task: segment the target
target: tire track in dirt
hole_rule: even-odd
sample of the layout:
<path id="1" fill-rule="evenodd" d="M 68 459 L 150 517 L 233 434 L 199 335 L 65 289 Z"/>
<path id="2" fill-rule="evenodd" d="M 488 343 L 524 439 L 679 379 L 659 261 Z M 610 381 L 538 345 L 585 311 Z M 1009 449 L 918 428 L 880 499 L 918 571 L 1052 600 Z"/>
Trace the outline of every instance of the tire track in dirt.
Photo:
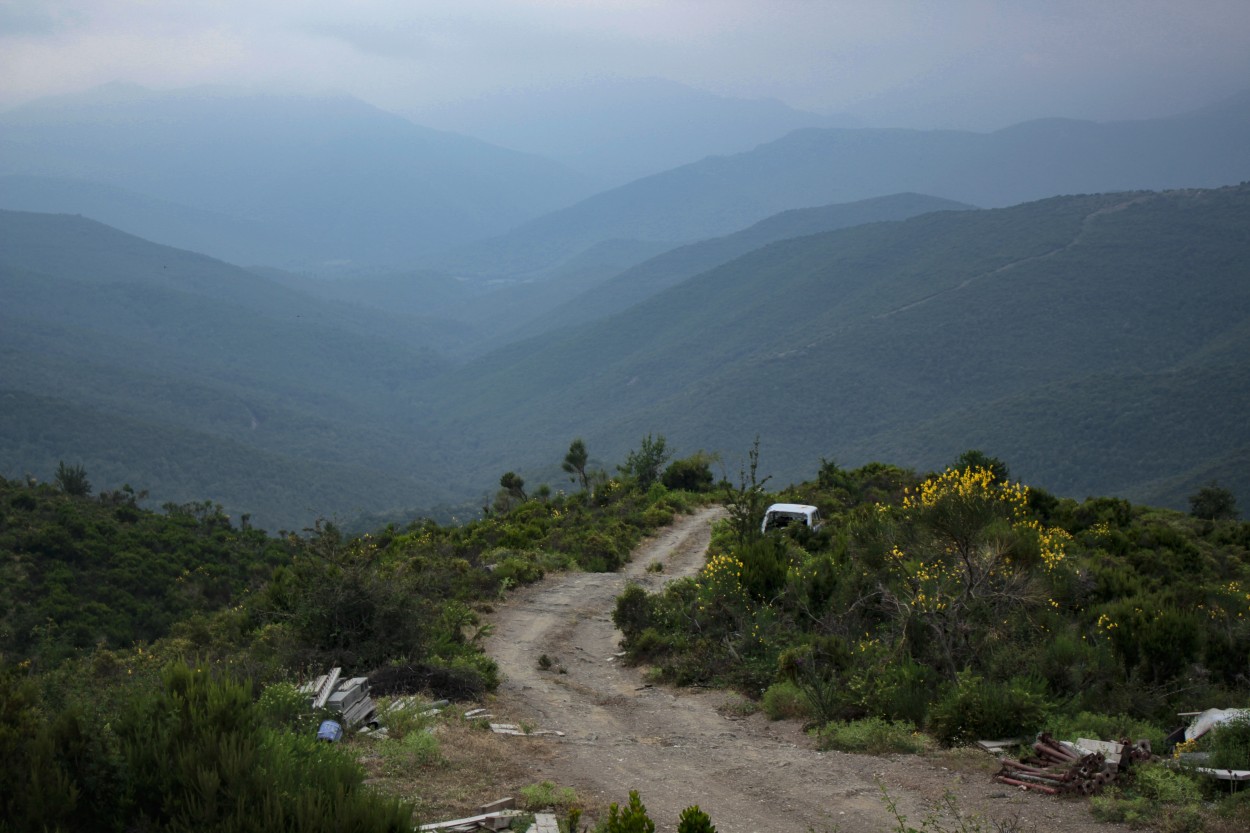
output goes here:
<path id="1" fill-rule="evenodd" d="M 533 759 L 534 779 L 575 787 L 582 796 L 598 803 L 624 802 L 630 789 L 637 789 L 659 831 L 674 831 L 681 810 L 694 803 L 708 812 L 720 833 L 826 833 L 877 833 L 897 827 L 881 799 L 880 782 L 915 825 L 947 790 L 959 794 L 962 806 L 989 818 L 1017 819 L 1023 832 L 1030 829 L 1030 816 L 1040 826 L 1062 825 L 1067 833 L 1090 833 L 1118 828 L 1094 824 L 1083 807 L 1010 793 L 984 775 L 953 772 L 916 756 L 877 757 L 818 751 L 793 722 L 770 722 L 759 713 L 745 718 L 722 709 L 735 696 L 724 692 L 647 685 L 639 669 L 623 667 L 616 657 L 620 635 L 610 620 L 616 597 L 632 581 L 653 592 L 672 579 L 696 573 L 703 564 L 712 522 L 725 514 L 716 506 L 681 518 L 639 547 L 622 573 L 565 573 L 517 591 L 493 614 L 494 631 L 486 646 L 504 674 L 495 709 L 515 720 L 566 733 Z M 665 564 L 662 574 L 645 571 L 654 560 Z M 547 671 L 538 666 L 544 653 L 553 663 Z"/>

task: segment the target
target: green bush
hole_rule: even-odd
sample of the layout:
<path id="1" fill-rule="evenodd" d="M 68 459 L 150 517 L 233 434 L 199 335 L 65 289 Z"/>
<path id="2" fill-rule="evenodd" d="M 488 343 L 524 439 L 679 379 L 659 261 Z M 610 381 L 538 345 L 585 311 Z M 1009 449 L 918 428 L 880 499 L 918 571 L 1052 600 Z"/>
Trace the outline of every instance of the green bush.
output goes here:
<path id="1" fill-rule="evenodd" d="M 426 728 L 409 732 L 399 739 L 389 738 L 381 741 L 377 748 L 383 760 L 383 771 L 390 777 L 410 777 L 415 769 L 439 766 L 444 763 L 438 738 Z"/>
<path id="2" fill-rule="evenodd" d="M 411 825 L 411 810 L 397 801 L 382 798 L 363 786 L 363 774 L 348 749 L 318 741 L 311 733 L 293 733 L 264 727 L 261 712 L 254 706 L 249 685 L 215 677 L 206 669 L 175 665 L 165 670 L 163 690 L 135 700 L 117 724 L 117 731 L 130 804 L 124 807 L 127 828 L 190 831 L 340 830 L 407 831 Z"/>
<path id="3" fill-rule="evenodd" d="M 504 550 L 510 554 L 506 554 L 495 563 L 494 575 L 501 581 L 510 581 L 514 585 L 529 584 L 538 581 L 544 577 L 544 570 L 533 553 L 514 553 Z"/>
<path id="4" fill-rule="evenodd" d="M 18 678 L 15 674 L 0 671 L 0 748 L 5 752 L 0 757 L 0 831 L 44 830 L 49 831 L 105 830 L 113 826 L 120 817 L 126 793 L 119 764 L 110 747 L 111 736 L 100 727 L 87 724 L 77 712 L 66 711 L 47 721 L 41 712 L 39 692 L 31 680 Z"/>
<path id="5" fill-rule="evenodd" d="M 600 833 L 655 833 L 655 824 L 649 817 L 637 791 L 630 791 L 628 805 L 622 810 L 615 802 L 610 805 L 608 818 L 600 828 Z"/>
<path id="6" fill-rule="evenodd" d="M 579 798 L 575 790 L 570 787 L 558 787 L 554 782 L 544 781 L 524 787 L 519 790 L 523 809 L 531 812 L 549 808 L 561 809 L 567 812 L 579 804 Z"/>
<path id="7" fill-rule="evenodd" d="M 691 457 L 675 460 L 668 465 L 662 476 L 662 484 L 669 489 L 697 492 L 711 491 L 714 479 L 710 466 L 711 458 L 707 455 L 699 453 Z"/>
<path id="8" fill-rule="evenodd" d="M 615 626 L 623 632 L 627 650 L 631 639 L 635 639 L 641 632 L 653 624 L 656 600 L 640 585 L 631 583 L 617 599 L 612 618 Z"/>
<path id="9" fill-rule="evenodd" d="M 942 744 L 949 746 L 966 744 L 979 739 L 996 739 L 1032 734 L 1044 725 L 1050 706 L 1043 693 L 1044 684 L 1036 680 L 1018 679 L 1008 682 L 999 682 L 985 679 L 964 671 L 930 709 L 928 729 Z"/>
<path id="10" fill-rule="evenodd" d="M 1222 724 L 1210 731 L 1210 743 L 1211 753 L 1210 766 L 1227 769 L 1250 769 L 1250 718 L 1241 717 Z"/>
<path id="11" fill-rule="evenodd" d="M 642 525 L 646 528 L 652 529 L 661 527 L 671 524 L 673 519 L 673 512 L 669 509 L 658 506 L 654 506 L 644 510 L 642 517 Z"/>
<path id="12" fill-rule="evenodd" d="M 874 716 L 860 720 L 832 722 L 816 730 L 820 748 L 877 755 L 894 753 L 919 754 L 927 750 L 928 740 L 914 725 L 905 721 L 888 721 Z"/>
<path id="13" fill-rule="evenodd" d="M 273 728 L 299 732 L 307 730 L 316 725 L 317 717 L 309 708 L 309 698 L 294 685 L 289 683 L 275 683 L 264 688 L 257 702 L 257 710 L 264 724 Z"/>
<path id="14" fill-rule="evenodd" d="M 678 833 L 716 833 L 716 829 L 708 815 L 702 811 L 696 804 L 683 810 L 679 818 Z"/>
<path id="15" fill-rule="evenodd" d="M 1161 763 L 1151 763 L 1134 768 L 1125 782 L 1091 799 L 1091 810 L 1098 820 L 1127 824 L 1134 828 L 1148 827 L 1166 833 L 1202 833 L 1207 827 L 1202 807 L 1202 786 L 1194 777 L 1185 772 L 1172 769 Z"/>
<path id="16" fill-rule="evenodd" d="M 791 719 L 798 720 L 807 720 L 814 716 L 808 699 L 801 689 L 791 680 L 781 680 L 770 685 L 765 691 L 761 699 L 761 707 L 771 720 Z"/>
<path id="17" fill-rule="evenodd" d="M 1168 732 L 1152 723 L 1125 715 L 1108 715 L 1089 712 L 1081 712 L 1074 715 L 1066 714 L 1056 714 L 1049 717 L 1045 725 L 1046 731 L 1054 737 L 1066 740 L 1075 740 L 1082 737 L 1095 740 L 1116 741 L 1126 738 L 1135 741 L 1148 738 L 1156 751 L 1162 750 Z"/>
<path id="18" fill-rule="evenodd" d="M 814 718 L 823 723 L 838 719 L 847 705 L 841 680 L 842 673 L 853 664 L 853 654 L 845 642 L 835 637 L 819 637 L 802 645 L 789 648 L 781 653 L 778 660 L 778 671 L 802 693 Z"/>

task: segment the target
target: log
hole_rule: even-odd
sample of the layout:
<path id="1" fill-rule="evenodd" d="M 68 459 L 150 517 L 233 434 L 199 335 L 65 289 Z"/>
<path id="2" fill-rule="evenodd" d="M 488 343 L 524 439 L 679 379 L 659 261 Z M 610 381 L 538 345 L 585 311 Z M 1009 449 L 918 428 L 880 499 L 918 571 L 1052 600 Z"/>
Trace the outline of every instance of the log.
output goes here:
<path id="1" fill-rule="evenodd" d="M 999 775 L 1001 776 L 996 776 L 996 780 L 1002 783 L 1018 786 L 1024 789 L 1037 790 L 1052 795 L 1058 795 L 1060 790 L 1038 784 L 1033 784 Z"/>

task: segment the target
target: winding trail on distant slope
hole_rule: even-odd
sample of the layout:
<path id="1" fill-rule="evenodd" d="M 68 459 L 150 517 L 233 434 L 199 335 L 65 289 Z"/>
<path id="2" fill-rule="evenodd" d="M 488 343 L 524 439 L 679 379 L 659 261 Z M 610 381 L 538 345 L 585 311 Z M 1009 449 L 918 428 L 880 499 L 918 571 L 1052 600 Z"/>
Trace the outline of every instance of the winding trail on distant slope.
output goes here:
<path id="1" fill-rule="evenodd" d="M 914 756 L 877 757 L 818 751 L 797 726 L 789 722 L 772 723 L 759 714 L 744 718 L 720 709 L 735 696 L 716 691 L 648 686 L 639 670 L 622 666 L 617 658 L 619 634 L 610 619 L 617 595 L 632 581 L 653 592 L 675 578 L 695 574 L 703 565 L 712 522 L 725 514 L 718 506 L 684 516 L 639 547 L 622 573 L 564 573 L 517 592 L 493 614 L 494 631 L 486 646 L 505 676 L 494 710 L 515 720 L 565 732 L 564 738 L 551 738 L 550 754 L 532 759 L 533 778 L 575 787 L 583 797 L 624 804 L 629 790 L 637 788 L 659 831 L 674 831 L 681 810 L 694 803 L 708 812 L 720 833 L 827 833 L 880 833 L 896 826 L 881 801 L 878 779 L 915 825 L 947 789 L 959 793 L 961 806 L 994 818 L 1024 817 L 1029 822 L 1079 833 L 1119 829 L 1093 823 L 1082 805 L 1011 792 L 982 775 L 961 775 Z M 545 653 L 554 663 L 550 670 L 540 670 L 537 659 Z M 665 565 L 662 574 L 645 571 L 656 560 Z"/>
<path id="2" fill-rule="evenodd" d="M 889 310 L 873 317 L 883 319 L 911 309 L 943 296 L 963 290 L 975 282 L 991 278 L 1024 265 L 1041 261 L 1054 257 L 1079 245 L 1085 238 L 1092 223 L 1099 217 L 1122 210 L 1132 205 L 1154 197 L 1154 194 L 1145 194 L 1094 210 L 1084 217 L 1077 232 L 1069 242 L 1046 252 L 1007 263 L 992 270 L 971 276 L 954 286 L 931 294 Z"/>

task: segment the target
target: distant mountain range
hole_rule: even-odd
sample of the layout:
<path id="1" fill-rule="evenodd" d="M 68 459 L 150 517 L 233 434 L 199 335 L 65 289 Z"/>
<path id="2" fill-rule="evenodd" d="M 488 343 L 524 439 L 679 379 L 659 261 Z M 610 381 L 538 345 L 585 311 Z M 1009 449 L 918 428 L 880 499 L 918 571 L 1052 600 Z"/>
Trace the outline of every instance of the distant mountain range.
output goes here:
<path id="1" fill-rule="evenodd" d="M 501 146 L 553 159 L 600 183 L 606 189 L 712 156 L 743 152 L 801 128 L 856 127 L 851 118 L 800 111 L 775 100 L 747 100 L 720 96 L 661 78 L 605 78 L 552 88 L 517 90 L 424 108 L 411 114 L 416 122 L 477 137 Z"/>
<path id="2" fill-rule="evenodd" d="M 0 474 L 49 476 L 58 460 L 83 464 L 101 489 L 129 482 L 163 500 L 214 500 L 268 528 L 301 528 L 320 515 L 343 518 L 478 501 L 509 469 L 536 483 L 564 484 L 558 461 L 576 436 L 609 468 L 646 434 L 664 434 L 677 453 L 718 452 L 729 475 L 758 434 L 764 467 L 778 485 L 811 476 L 821 456 L 849 466 L 877 459 L 920 468 L 940 467 L 974 446 L 1006 460 L 1018 478 L 1063 495 L 1113 494 L 1178 507 L 1202 483 L 1217 478 L 1243 498 L 1250 493 L 1250 429 L 1243 418 L 1250 401 L 1250 184 L 1217 189 L 1117 193 L 1053 198 L 1003 209 L 922 211 L 962 206 L 914 195 L 780 215 L 742 233 L 659 255 L 606 281 L 570 280 L 582 295 L 556 307 L 541 286 L 472 287 L 495 317 L 530 303 L 532 335 L 466 362 L 448 357 L 492 338 L 483 318 L 450 350 L 465 286 L 425 275 L 430 305 L 384 307 L 385 289 L 362 304 L 316 296 L 299 276 L 262 276 L 192 253 L 156 245 L 82 218 L 0 211 Z M 870 223 L 889 211 L 915 217 Z"/>
<path id="3" fill-rule="evenodd" d="M 1104 123 L 1056 119 L 1033 121 L 991 133 L 889 129 L 803 129 L 749 151 L 692 163 L 621 186 L 524 224 L 498 238 L 469 246 L 440 261 L 444 268 L 477 273 L 531 270 L 570 256 L 606 239 L 629 239 L 685 243 L 728 234 L 784 210 L 853 201 L 903 192 L 916 192 L 985 207 L 999 207 L 1056 195 L 1229 185 L 1250 179 L 1250 92 L 1187 115 L 1143 121 Z"/>
<path id="4" fill-rule="evenodd" d="M 320 268 L 339 263 L 408 266 L 437 249 L 493 234 L 588 195 L 593 188 L 586 179 L 553 162 L 465 137 L 424 128 L 352 98 L 263 95 L 203 88 L 163 93 L 118 83 L 80 94 L 39 100 L 0 115 L 0 208 L 82 213 L 129 231 L 171 244 L 187 245 L 239 263 Z"/>
<path id="5" fill-rule="evenodd" d="M 154 241 L 209 254 L 235 263 L 333 275 L 444 274 L 470 283 L 539 282 L 578 272 L 594 283 L 666 249 L 740 231 L 777 213 L 911 192 L 992 208 L 1062 194 L 1227 185 L 1250 179 L 1250 93 L 1174 118 L 1108 123 L 1054 119 L 1034 121 L 990 133 L 829 127 L 830 119 L 769 102 L 730 100 L 654 80 L 588 83 L 584 88 L 443 108 L 440 123 L 460 126 L 530 153 L 424 127 L 346 96 L 298 97 L 205 88 L 163 92 L 116 84 L 70 96 L 42 99 L 0 114 L 0 209 L 80 214 Z M 668 164 L 676 165 L 602 192 L 602 183 Z M 578 173 L 548 156 L 582 167 Z"/>

